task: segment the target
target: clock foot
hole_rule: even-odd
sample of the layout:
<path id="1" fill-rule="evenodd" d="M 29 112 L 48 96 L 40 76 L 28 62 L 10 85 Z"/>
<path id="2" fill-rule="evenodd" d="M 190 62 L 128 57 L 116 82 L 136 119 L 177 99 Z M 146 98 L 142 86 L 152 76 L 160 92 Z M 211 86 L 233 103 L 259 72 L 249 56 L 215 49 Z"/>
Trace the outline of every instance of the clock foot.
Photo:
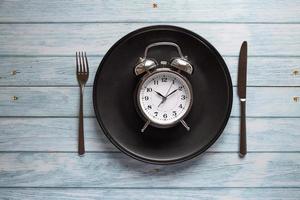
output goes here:
<path id="1" fill-rule="evenodd" d="M 188 126 L 184 120 L 180 120 L 180 121 L 184 127 L 185 127 L 187 131 L 190 131 L 190 127 Z"/>
<path id="2" fill-rule="evenodd" d="M 148 126 L 149 126 L 150 122 L 151 121 L 147 121 L 141 130 L 142 134 Z"/>

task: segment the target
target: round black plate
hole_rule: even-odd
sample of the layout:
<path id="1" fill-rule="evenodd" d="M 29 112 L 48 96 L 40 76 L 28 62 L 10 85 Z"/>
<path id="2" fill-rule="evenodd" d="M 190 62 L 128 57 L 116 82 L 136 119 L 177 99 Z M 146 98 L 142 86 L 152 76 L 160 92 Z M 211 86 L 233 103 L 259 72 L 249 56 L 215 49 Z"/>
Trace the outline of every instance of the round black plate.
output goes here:
<path id="1" fill-rule="evenodd" d="M 118 41 L 107 53 L 101 62 L 95 77 L 93 92 L 93 100 L 95 112 L 98 121 L 105 134 L 112 143 L 123 152 L 132 157 L 139 160 L 151 163 L 160 164 L 167 164 L 181 162 L 192 158 L 203 152 L 215 142 L 222 132 L 229 118 L 232 105 L 232 85 L 230 75 L 223 59 L 214 47 L 208 42 L 197 34 L 185 29 L 173 26 L 160 25 L 142 28 L 130 33 Z M 143 134 L 139 132 L 144 123 L 137 112 L 134 103 L 134 91 L 139 80 L 134 74 L 133 69 L 139 57 L 142 57 L 146 46 L 152 43 L 160 41 L 167 41 L 176 43 L 181 47 L 183 54 L 187 56 L 194 66 L 194 73 L 188 77 L 193 87 L 194 97 L 193 105 L 191 111 L 185 120 L 191 128 L 190 133 L 180 124 L 172 128 L 164 129 L 160 129 L 149 126 Z M 167 60 L 177 56 L 176 49 L 162 46 L 158 48 L 154 48 L 149 51 L 149 56 L 159 60 Z"/>

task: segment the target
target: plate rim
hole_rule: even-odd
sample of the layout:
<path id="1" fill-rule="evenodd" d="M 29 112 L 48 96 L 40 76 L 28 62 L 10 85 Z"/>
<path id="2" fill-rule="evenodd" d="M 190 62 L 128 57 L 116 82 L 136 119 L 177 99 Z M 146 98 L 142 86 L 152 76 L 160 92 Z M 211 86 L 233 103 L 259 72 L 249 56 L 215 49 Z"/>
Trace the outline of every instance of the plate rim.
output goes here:
<path id="1" fill-rule="evenodd" d="M 97 121 L 101 128 L 104 134 L 114 146 L 118 148 L 121 152 L 137 160 L 141 161 L 145 163 L 161 165 L 166 165 L 180 163 L 194 158 L 205 152 L 208 148 L 212 146 L 221 135 L 223 132 L 229 120 L 231 114 L 233 101 L 233 88 L 231 76 L 228 68 L 223 58 L 216 48 L 205 39 L 196 33 L 188 29 L 172 25 L 154 25 L 150 26 L 142 27 L 130 32 L 121 38 L 113 44 L 103 57 L 101 61 L 95 74 L 93 85 L 93 106 Z M 229 100 L 228 109 L 225 118 L 222 125 L 216 135 L 203 147 L 197 151 L 182 157 L 174 159 L 164 160 L 158 159 L 149 159 L 131 151 L 124 147 L 115 140 L 110 134 L 102 121 L 97 104 L 97 89 L 97 83 L 102 70 L 102 66 L 110 55 L 119 44 L 125 40 L 135 35 L 146 31 L 157 30 L 163 30 L 167 30 L 178 31 L 183 32 L 192 36 L 203 42 L 203 44 L 207 46 L 209 50 L 213 53 L 220 64 L 225 75 L 227 81 L 228 89 L 228 102 Z"/>

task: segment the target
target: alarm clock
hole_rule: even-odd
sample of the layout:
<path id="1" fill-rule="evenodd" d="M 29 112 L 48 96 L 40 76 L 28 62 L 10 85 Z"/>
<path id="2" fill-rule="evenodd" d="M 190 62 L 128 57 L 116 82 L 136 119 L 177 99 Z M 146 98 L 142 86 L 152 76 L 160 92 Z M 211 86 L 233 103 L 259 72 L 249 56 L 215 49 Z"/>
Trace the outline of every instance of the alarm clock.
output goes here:
<path id="1" fill-rule="evenodd" d="M 135 103 L 138 111 L 145 123 L 140 132 L 144 132 L 149 125 L 158 128 L 168 128 L 173 127 L 181 123 L 189 132 L 190 128 L 184 119 L 189 113 L 191 109 L 193 101 L 193 92 L 191 84 L 186 76 L 190 76 L 193 72 L 193 65 L 188 61 L 187 56 L 183 56 L 181 49 L 176 43 L 170 42 L 157 42 L 149 45 L 145 48 L 144 57 L 140 57 L 134 68 L 134 73 L 137 77 L 141 77 L 138 83 L 135 94 Z M 153 58 L 148 58 L 147 56 L 149 49 L 157 46 L 171 46 L 177 49 L 179 57 L 175 57 L 168 61 L 160 61 L 159 63 Z"/>

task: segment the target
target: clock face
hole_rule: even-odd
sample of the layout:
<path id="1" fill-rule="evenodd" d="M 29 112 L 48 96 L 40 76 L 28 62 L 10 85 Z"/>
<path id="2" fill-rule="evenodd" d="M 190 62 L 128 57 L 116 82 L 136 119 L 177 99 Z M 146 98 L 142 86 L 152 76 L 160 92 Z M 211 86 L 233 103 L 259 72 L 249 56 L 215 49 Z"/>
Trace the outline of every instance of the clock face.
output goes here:
<path id="1" fill-rule="evenodd" d="M 192 91 L 191 86 L 187 79 L 178 73 L 171 71 L 159 71 L 154 73 L 149 76 L 142 82 L 138 92 L 138 101 L 139 107 L 144 116 L 151 122 L 155 125 L 159 125 L 161 127 L 168 127 L 176 123 L 188 114 L 189 111 L 192 104 Z"/>

